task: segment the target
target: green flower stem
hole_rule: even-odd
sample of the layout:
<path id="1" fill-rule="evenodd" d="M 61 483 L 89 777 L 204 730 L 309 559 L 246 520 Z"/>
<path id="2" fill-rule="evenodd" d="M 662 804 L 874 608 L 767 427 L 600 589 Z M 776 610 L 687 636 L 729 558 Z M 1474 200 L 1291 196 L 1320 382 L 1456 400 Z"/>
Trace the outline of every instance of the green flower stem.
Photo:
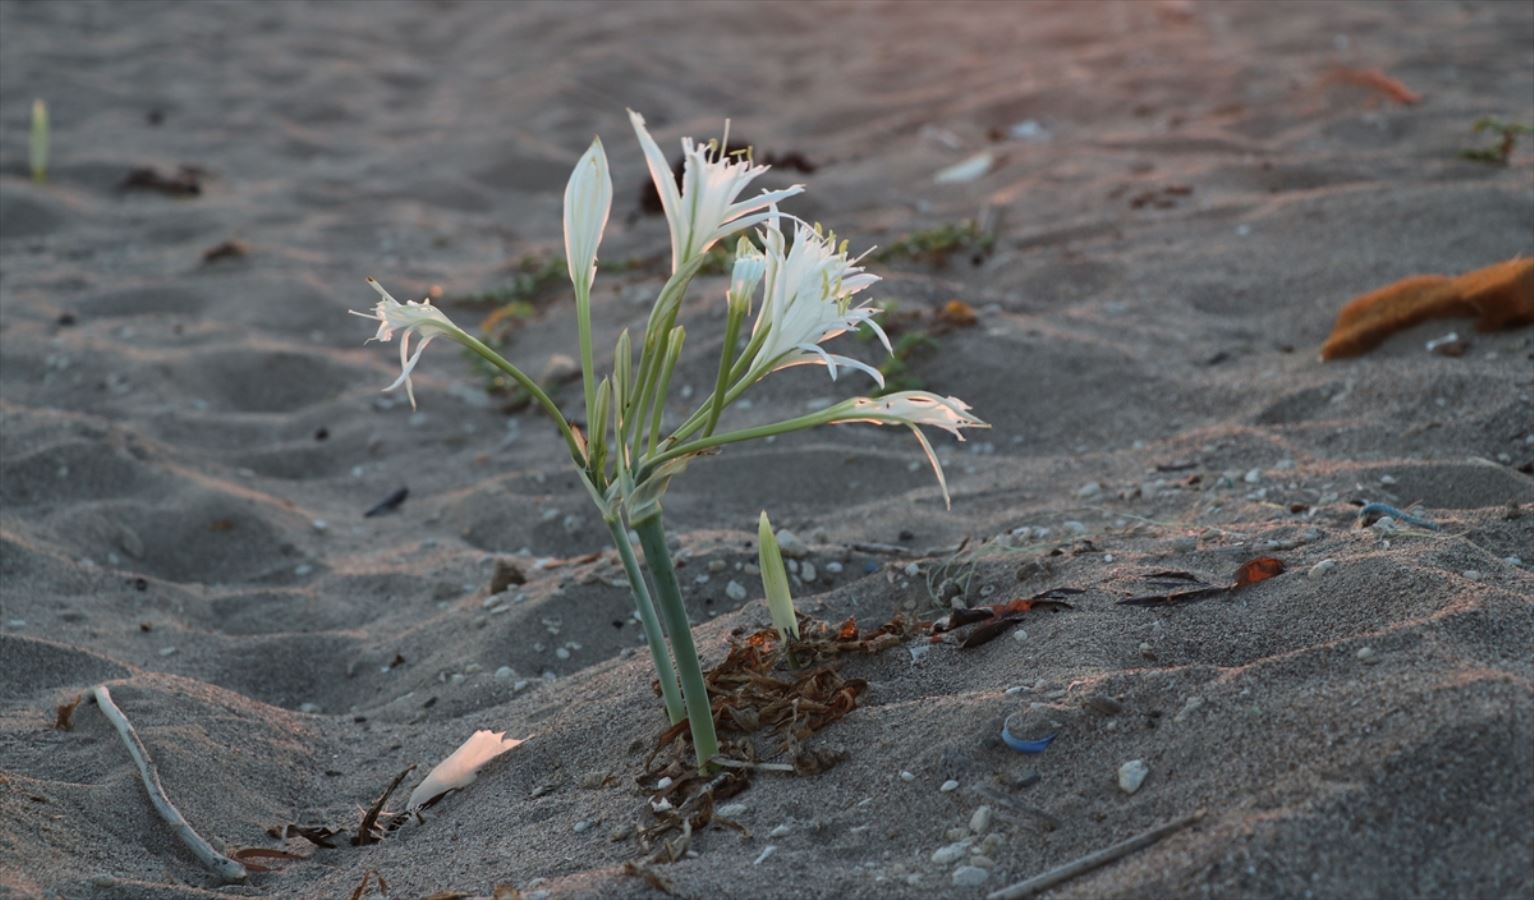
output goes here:
<path id="1" fill-rule="evenodd" d="M 767 335 L 767 329 L 760 329 L 751 339 L 738 357 L 728 377 L 733 386 L 725 393 L 721 406 L 721 410 L 730 406 L 758 379 L 749 368 Z M 709 406 L 705 405 L 696 410 L 683 424 L 676 429 L 668 439 L 669 443 L 674 444 L 683 440 L 708 424 L 707 416 L 711 411 Z"/>
<path id="2" fill-rule="evenodd" d="M 631 586 L 634 601 L 653 661 L 670 721 L 674 724 L 688 717 L 668 653 L 668 649 L 643 575 L 621 520 L 608 522 L 613 539 Z"/>
<path id="3" fill-rule="evenodd" d="M 718 754 L 718 742 L 714 727 L 711 707 L 674 568 L 667 547 L 661 516 L 656 514 L 634 524 L 655 583 L 657 596 L 670 638 L 677 671 L 680 676 L 683 696 L 699 769 L 707 773 L 711 768 L 709 761 Z"/>
<path id="4" fill-rule="evenodd" d="M 661 335 L 654 346 L 647 344 L 642 354 L 639 386 L 635 393 L 623 434 L 619 437 L 626 448 L 630 446 L 629 439 L 632 434 L 632 449 L 629 455 L 630 463 L 638 459 L 643 449 L 644 428 L 649 419 L 648 412 L 650 398 L 659 370 L 663 366 L 669 342 L 673 336 L 669 332 Z"/>
<path id="5" fill-rule="evenodd" d="M 644 459 L 644 467 L 638 480 L 643 481 L 648 472 L 660 464 L 675 458 L 688 455 L 717 446 L 812 428 L 830 422 L 839 409 L 839 405 L 800 417 L 760 426 L 710 436 L 664 450 Z"/>
<path id="6" fill-rule="evenodd" d="M 485 344 L 467 333 L 455 329 L 453 336 L 457 341 L 511 377 L 538 402 L 560 430 L 575 461 L 580 469 L 586 467 L 585 454 L 570 425 L 549 396 L 532 379 Z"/>
<path id="7" fill-rule="evenodd" d="M 729 376 L 733 361 L 732 356 L 745 312 L 744 302 L 738 302 L 732 297 L 728 311 L 725 336 L 720 355 L 720 362 L 704 436 L 712 434 L 723 411 L 726 392 L 729 385 Z M 654 449 L 653 443 L 650 449 L 652 453 Z"/>
<path id="8" fill-rule="evenodd" d="M 647 451 L 653 454 L 658 440 L 670 382 L 675 370 L 685 338 L 684 326 L 676 326 L 672 331 L 663 365 L 659 387 L 656 393 Z M 635 459 L 641 457 L 638 435 L 636 433 L 635 448 Z"/>
<path id="9" fill-rule="evenodd" d="M 579 347 L 580 351 L 585 411 L 588 430 L 594 429 L 593 419 L 595 412 L 595 394 L 596 390 L 590 315 L 590 276 L 574 283 L 577 318 Z"/>

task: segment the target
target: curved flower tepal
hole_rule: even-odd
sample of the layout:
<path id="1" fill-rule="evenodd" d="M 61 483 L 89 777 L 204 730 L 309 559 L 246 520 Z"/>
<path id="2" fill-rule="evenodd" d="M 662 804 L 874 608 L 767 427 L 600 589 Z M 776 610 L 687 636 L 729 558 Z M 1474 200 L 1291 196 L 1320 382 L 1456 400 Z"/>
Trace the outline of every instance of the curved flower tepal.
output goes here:
<path id="1" fill-rule="evenodd" d="M 383 297 L 375 306 L 372 314 L 350 311 L 354 315 L 380 322 L 378 331 L 369 341 L 390 341 L 395 331 L 401 331 L 400 349 L 401 375 L 383 391 L 391 391 L 403 384 L 413 409 L 415 405 L 411 375 L 425 348 L 436 336 L 445 335 L 457 339 L 468 336 L 427 300 L 399 303 L 371 276 L 366 282 Z M 421 339 L 413 354 L 409 351 L 411 335 L 419 335 Z"/>
<path id="2" fill-rule="evenodd" d="M 829 423 L 867 423 L 879 425 L 906 425 L 915 434 L 938 480 L 947 506 L 951 509 L 951 502 L 942 468 L 930 443 L 918 426 L 937 427 L 949 432 L 961 441 L 965 440 L 962 428 L 990 428 L 989 424 L 970 414 L 968 404 L 953 396 L 944 397 L 924 391 L 903 391 L 876 398 L 858 397 L 833 406 L 826 411 Z"/>
<path id="3" fill-rule="evenodd" d="M 771 167 L 755 165 L 747 158 L 726 159 L 724 141 L 698 145 L 692 138 L 682 138 L 684 158 L 683 185 L 678 189 L 665 155 L 646 129 L 644 117 L 629 109 L 631 122 L 646 158 L 647 166 L 661 200 L 671 233 L 674 273 L 694 257 L 705 252 L 719 239 L 766 220 L 770 214 L 762 211 L 774 204 L 802 192 L 802 185 L 762 193 L 744 200 L 737 200 L 743 189 Z"/>
<path id="4" fill-rule="evenodd" d="M 766 334 L 751 365 L 753 380 L 775 370 L 802 364 L 824 364 L 834 382 L 839 364 L 864 371 L 883 387 L 883 376 L 877 369 L 849 357 L 827 353 L 819 344 L 868 323 L 888 351 L 891 347 L 888 337 L 873 318 L 882 310 L 867 304 L 852 307 L 852 296 L 880 280 L 848 258 L 845 243 L 838 248 L 834 233 L 828 235 L 799 222 L 792 247 L 784 251 L 784 237 L 775 222 L 776 211 L 762 235 L 766 246 L 764 302 L 752 332 L 754 337 L 765 329 Z"/>
<path id="5" fill-rule="evenodd" d="M 594 275 L 597 251 L 610 215 L 613 193 L 613 185 L 602 143 L 597 137 L 577 163 L 568 182 L 564 196 L 564 240 L 570 277 L 578 291 L 589 288 Z"/>

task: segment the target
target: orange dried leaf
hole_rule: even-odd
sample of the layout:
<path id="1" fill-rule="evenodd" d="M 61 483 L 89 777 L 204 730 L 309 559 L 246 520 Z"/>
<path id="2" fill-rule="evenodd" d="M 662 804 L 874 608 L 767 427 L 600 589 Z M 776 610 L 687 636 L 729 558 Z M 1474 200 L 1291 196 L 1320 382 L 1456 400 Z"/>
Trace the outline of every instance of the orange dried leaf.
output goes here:
<path id="1" fill-rule="evenodd" d="M 1235 577 L 1234 589 L 1239 589 L 1249 585 L 1269 579 L 1285 571 L 1285 566 L 1279 559 L 1272 557 L 1259 557 L 1243 564 L 1237 571 Z"/>
<path id="2" fill-rule="evenodd" d="M 1414 105 L 1422 100 L 1422 95 L 1408 88 L 1400 81 L 1385 74 L 1377 69 L 1358 69 L 1339 67 L 1327 77 L 1326 82 L 1341 82 L 1371 89 L 1383 94 L 1394 102 L 1404 105 Z"/>
<path id="3" fill-rule="evenodd" d="M 970 305 L 959 299 L 950 299 L 939 312 L 938 319 L 943 323 L 955 327 L 967 327 L 975 325 L 978 320 L 977 314 Z"/>
<path id="4" fill-rule="evenodd" d="M 1341 309 L 1334 328 L 1321 350 L 1322 360 L 1358 355 L 1371 349 L 1395 332 L 1432 319 L 1454 316 L 1477 316 L 1477 329 L 1484 331 L 1534 324 L 1534 259 L 1514 259 L 1452 278 L 1419 274 L 1352 299 Z"/>
<path id="5" fill-rule="evenodd" d="M 842 623 L 838 630 L 838 640 L 847 641 L 856 640 L 858 636 L 858 630 L 855 618 L 850 617 Z"/>

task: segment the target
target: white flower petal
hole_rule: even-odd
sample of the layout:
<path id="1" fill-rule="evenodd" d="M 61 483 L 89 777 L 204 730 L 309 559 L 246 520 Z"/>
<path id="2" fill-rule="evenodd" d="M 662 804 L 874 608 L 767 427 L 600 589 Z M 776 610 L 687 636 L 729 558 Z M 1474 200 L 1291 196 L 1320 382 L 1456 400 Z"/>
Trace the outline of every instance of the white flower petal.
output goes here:
<path id="1" fill-rule="evenodd" d="M 431 770 L 426 777 L 411 793 L 406 804 L 407 810 L 416 810 L 448 791 L 463 788 L 476 780 L 478 769 L 491 760 L 523 743 L 524 739 L 504 739 L 505 732 L 494 732 L 479 729 L 450 755 Z"/>
<path id="2" fill-rule="evenodd" d="M 383 390 L 390 391 L 404 384 L 413 409 L 416 405 L 410 377 L 424 350 L 431 340 L 440 335 L 459 336 L 465 334 L 428 300 L 399 303 L 375 280 L 369 277 L 368 283 L 383 297 L 375 306 L 371 315 L 349 310 L 353 315 L 378 321 L 380 325 L 376 334 L 371 340 L 389 342 L 396 331 L 401 333 L 400 356 L 402 375 Z M 419 335 L 421 340 L 414 353 L 410 353 L 409 343 L 413 335 Z"/>
<path id="3" fill-rule="evenodd" d="M 568 268 L 572 282 L 589 287 L 595 269 L 597 253 L 611 210 L 613 187 L 606 157 L 600 139 L 595 139 L 573 170 L 564 195 L 564 234 Z"/>

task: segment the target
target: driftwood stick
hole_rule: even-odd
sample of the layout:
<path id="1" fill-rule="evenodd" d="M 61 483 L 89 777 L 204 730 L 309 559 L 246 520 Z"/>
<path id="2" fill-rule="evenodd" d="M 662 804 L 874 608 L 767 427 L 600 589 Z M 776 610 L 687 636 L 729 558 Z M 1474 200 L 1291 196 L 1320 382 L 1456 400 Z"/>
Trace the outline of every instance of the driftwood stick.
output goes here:
<path id="1" fill-rule="evenodd" d="M 195 831 L 165 793 L 152 760 L 131 723 L 113 701 L 109 690 L 105 684 L 92 687 L 92 696 L 104 715 L 116 729 L 138 768 L 142 781 L 156 811 L 204 866 L 229 883 L 245 882 L 248 872 L 239 862 L 220 853 Z"/>
<path id="2" fill-rule="evenodd" d="M 1086 855 L 1068 863 L 989 894 L 986 900 L 1019 900 L 1030 897 L 1066 881 L 1149 846 L 1174 833 L 1200 820 L 1204 815 L 1204 810 L 1199 811 L 1148 830 L 1124 841 Z"/>

